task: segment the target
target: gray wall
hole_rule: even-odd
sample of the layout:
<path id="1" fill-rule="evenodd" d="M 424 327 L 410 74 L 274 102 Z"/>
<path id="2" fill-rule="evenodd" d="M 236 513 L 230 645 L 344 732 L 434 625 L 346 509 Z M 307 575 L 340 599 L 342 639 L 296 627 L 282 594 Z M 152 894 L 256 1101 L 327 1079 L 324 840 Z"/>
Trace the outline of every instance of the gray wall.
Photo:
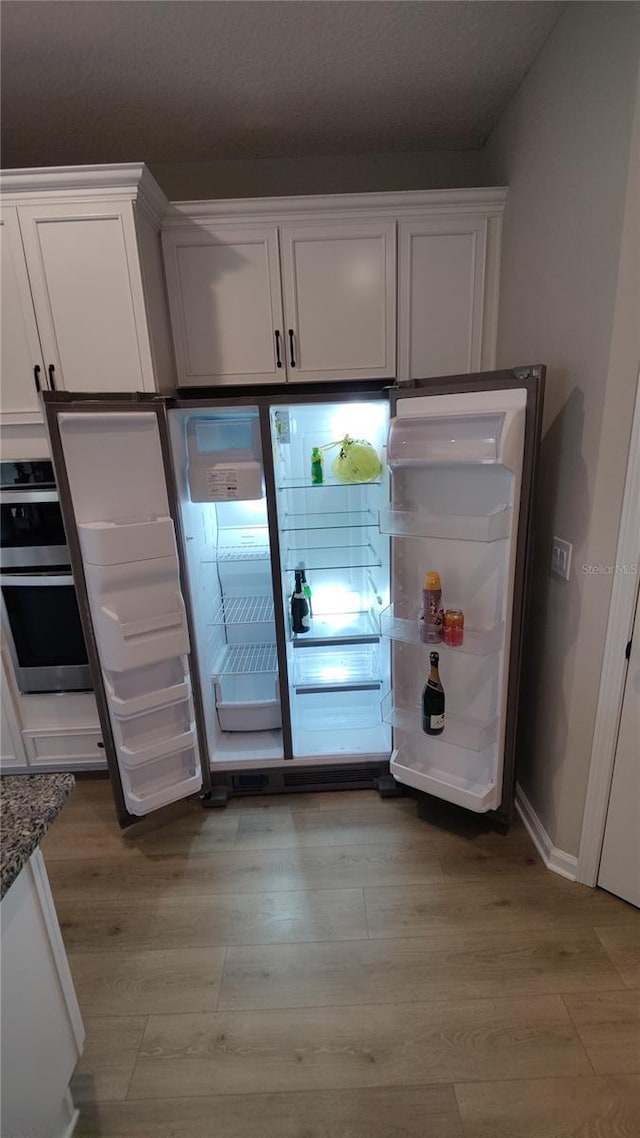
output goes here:
<path id="1" fill-rule="evenodd" d="M 555 845 L 572 855 L 578 852 L 612 576 L 584 574 L 583 563 L 614 563 L 637 370 L 628 361 L 612 370 L 610 354 L 634 113 L 640 37 L 640 5 L 628 3 L 569 4 L 485 148 L 486 179 L 509 185 L 504 231 L 497 361 L 500 367 L 541 361 L 548 365 L 532 609 L 527 641 L 526 708 L 518 779 Z M 574 543 L 574 562 L 569 583 L 547 575 L 552 534 Z"/>
<path id="2" fill-rule="evenodd" d="M 478 150 L 420 152 L 318 156 L 292 158 L 218 161 L 180 164 L 150 164 L 151 170 L 169 199 L 173 201 L 224 198 L 384 191 L 478 186 L 483 184 L 482 152 Z"/>

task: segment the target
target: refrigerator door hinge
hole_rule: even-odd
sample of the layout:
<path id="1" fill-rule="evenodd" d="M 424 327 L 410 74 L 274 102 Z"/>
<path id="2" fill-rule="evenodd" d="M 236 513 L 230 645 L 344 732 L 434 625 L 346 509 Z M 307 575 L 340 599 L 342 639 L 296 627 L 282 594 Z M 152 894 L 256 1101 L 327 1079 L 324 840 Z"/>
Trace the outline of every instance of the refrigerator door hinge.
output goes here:
<path id="1" fill-rule="evenodd" d="M 516 368 L 512 369 L 513 374 L 517 380 L 525 380 L 531 378 L 539 379 L 542 374 L 542 365 L 536 365 L 530 367 Z"/>

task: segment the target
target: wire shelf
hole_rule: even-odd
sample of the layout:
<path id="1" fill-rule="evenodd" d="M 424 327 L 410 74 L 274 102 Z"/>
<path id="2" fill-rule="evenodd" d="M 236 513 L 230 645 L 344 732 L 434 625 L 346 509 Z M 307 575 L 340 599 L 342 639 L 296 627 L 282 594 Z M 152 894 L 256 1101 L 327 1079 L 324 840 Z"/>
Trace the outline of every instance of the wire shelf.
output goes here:
<path id="1" fill-rule="evenodd" d="M 277 649 L 274 643 L 234 646 L 226 646 L 218 659 L 216 667 L 213 672 L 214 676 L 271 673 L 277 672 Z"/>
<path id="2" fill-rule="evenodd" d="M 274 602 L 272 596 L 249 596 L 251 597 L 228 598 L 222 599 L 214 611 L 211 624 L 227 626 L 269 622 L 274 620 Z"/>
<path id="3" fill-rule="evenodd" d="M 227 547 L 218 547 L 216 554 L 212 559 L 219 562 L 230 561 L 260 561 L 269 559 L 269 551 L 268 547 L 231 546 Z"/>

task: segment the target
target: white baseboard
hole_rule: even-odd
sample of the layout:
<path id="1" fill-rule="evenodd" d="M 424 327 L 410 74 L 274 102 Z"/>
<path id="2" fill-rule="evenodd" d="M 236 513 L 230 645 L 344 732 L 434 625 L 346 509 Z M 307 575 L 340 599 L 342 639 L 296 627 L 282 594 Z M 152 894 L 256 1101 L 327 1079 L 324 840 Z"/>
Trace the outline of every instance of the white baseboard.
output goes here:
<path id="1" fill-rule="evenodd" d="M 576 880 L 578 858 L 554 846 L 546 830 L 521 787 L 517 784 L 515 802 L 516 808 L 539 854 L 547 868 L 560 875 L 571 880 Z"/>

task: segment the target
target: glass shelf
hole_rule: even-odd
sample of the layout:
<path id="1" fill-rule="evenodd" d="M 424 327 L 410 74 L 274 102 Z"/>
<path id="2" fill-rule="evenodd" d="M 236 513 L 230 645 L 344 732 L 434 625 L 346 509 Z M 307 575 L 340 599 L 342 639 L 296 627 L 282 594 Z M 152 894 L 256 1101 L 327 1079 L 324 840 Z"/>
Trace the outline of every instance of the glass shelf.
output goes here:
<path id="1" fill-rule="evenodd" d="M 318 615 L 311 618 L 309 633 L 293 634 L 292 642 L 295 649 L 323 645 L 341 645 L 361 643 L 379 643 L 380 635 L 369 612 L 360 612 Z"/>
<path id="2" fill-rule="evenodd" d="M 503 504 L 490 511 L 458 515 L 451 513 L 443 514 L 431 513 L 425 510 L 406 510 L 387 508 L 379 511 L 380 532 L 394 536 L 407 537 L 416 537 L 483 542 L 493 542 L 508 537 L 511 523 L 511 508 Z"/>
<path id="3" fill-rule="evenodd" d="M 382 484 L 380 479 L 366 482 L 352 482 L 346 483 L 335 479 L 329 478 L 319 484 L 312 483 L 310 479 L 297 479 L 285 480 L 278 483 L 277 489 L 284 491 L 292 489 L 296 490 L 301 489 L 317 490 L 339 488 L 343 490 L 348 490 L 355 487 L 359 489 L 369 486 L 378 486 Z"/>
<path id="4" fill-rule="evenodd" d="M 212 671 L 213 676 L 277 673 L 277 652 L 276 645 L 271 643 L 234 646 L 226 646 L 220 654 Z"/>
<path id="5" fill-rule="evenodd" d="M 282 532 L 302 532 L 312 530 L 341 529 L 353 529 L 371 527 L 378 528 L 378 520 L 374 511 L 367 509 L 363 510 L 351 510 L 312 515 L 305 513 L 295 513 L 285 514 L 280 528 Z"/>
<path id="6" fill-rule="evenodd" d="M 212 625 L 239 625 L 272 622 L 274 618 L 274 602 L 271 596 L 227 598 L 220 601 L 215 610 L 211 621 Z"/>
<path id="7" fill-rule="evenodd" d="M 293 572 L 297 569 L 302 568 L 309 572 L 313 571 L 375 567 L 380 567 L 382 563 L 376 552 L 369 543 L 359 545 L 349 546 L 335 546 L 312 549 L 294 549 L 290 548 L 285 551 L 283 559 L 283 567 L 286 572 Z"/>
<path id="8" fill-rule="evenodd" d="M 504 624 L 501 622 L 484 630 L 465 626 L 463 644 L 454 648 L 444 642 L 428 645 L 421 640 L 418 616 L 409 617 L 404 609 L 391 604 L 380 613 L 380 630 L 382 635 L 390 639 L 404 643 L 417 644 L 428 650 L 434 650 L 455 654 L 467 654 L 477 656 L 484 656 L 500 651 L 503 645 Z"/>
<path id="9" fill-rule="evenodd" d="M 379 673 L 378 652 L 374 649 L 361 648 L 355 651 L 318 650 L 311 652 L 296 652 L 294 656 L 293 675 L 293 685 L 298 693 L 307 693 L 329 691 L 368 690 L 381 688 L 382 680 Z"/>
<path id="10" fill-rule="evenodd" d="M 445 730 L 441 736 L 430 736 L 423 732 L 421 726 L 421 708 L 418 704 L 413 708 L 405 708 L 394 705 L 393 692 L 389 692 L 381 702 L 382 719 L 393 726 L 414 736 L 418 736 L 430 743 L 446 744 L 477 752 L 482 751 L 496 741 L 498 720 L 494 718 L 488 722 L 461 716 L 445 710 Z"/>

